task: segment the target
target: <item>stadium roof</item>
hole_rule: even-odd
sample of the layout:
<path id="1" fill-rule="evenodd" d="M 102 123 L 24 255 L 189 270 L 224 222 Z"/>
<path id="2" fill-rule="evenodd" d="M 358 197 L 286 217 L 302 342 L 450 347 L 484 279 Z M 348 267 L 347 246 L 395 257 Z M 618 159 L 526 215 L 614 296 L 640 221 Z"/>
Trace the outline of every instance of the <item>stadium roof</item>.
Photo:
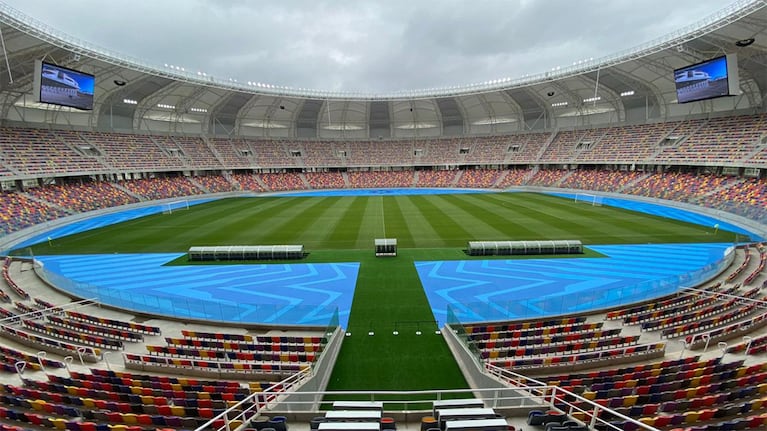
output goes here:
<path id="1" fill-rule="evenodd" d="M 0 25 L 7 67 L 0 67 L 0 95 L 3 120 L 34 125 L 43 123 L 78 128 L 200 134 L 214 134 L 280 138 L 284 137 L 374 139 L 509 133 L 564 127 L 575 127 L 624 122 L 633 123 L 745 110 L 763 110 L 763 97 L 767 84 L 765 65 L 767 61 L 767 12 L 764 1 L 741 0 L 701 21 L 640 46 L 617 53 L 517 79 L 501 79 L 463 86 L 373 94 L 289 88 L 251 82 L 224 80 L 175 67 L 157 67 L 73 38 L 0 3 Z M 685 104 L 677 103 L 672 70 L 725 54 L 738 54 L 741 95 Z M 36 59 L 97 75 L 94 112 L 80 111 L 37 104 L 31 90 Z"/>

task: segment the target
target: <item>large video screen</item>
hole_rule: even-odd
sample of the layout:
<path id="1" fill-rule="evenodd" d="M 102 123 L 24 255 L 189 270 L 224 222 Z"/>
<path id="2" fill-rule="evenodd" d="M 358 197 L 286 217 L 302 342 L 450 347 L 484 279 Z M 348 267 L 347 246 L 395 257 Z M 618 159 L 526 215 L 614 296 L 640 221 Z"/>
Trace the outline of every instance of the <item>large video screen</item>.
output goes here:
<path id="1" fill-rule="evenodd" d="M 94 75 L 40 61 L 36 65 L 34 90 L 39 102 L 65 106 L 85 110 L 93 110 L 95 79 Z"/>
<path id="2" fill-rule="evenodd" d="M 737 58 L 733 55 L 726 55 L 675 70 L 674 79 L 678 103 L 684 103 L 739 94 L 739 83 L 737 69 Z"/>

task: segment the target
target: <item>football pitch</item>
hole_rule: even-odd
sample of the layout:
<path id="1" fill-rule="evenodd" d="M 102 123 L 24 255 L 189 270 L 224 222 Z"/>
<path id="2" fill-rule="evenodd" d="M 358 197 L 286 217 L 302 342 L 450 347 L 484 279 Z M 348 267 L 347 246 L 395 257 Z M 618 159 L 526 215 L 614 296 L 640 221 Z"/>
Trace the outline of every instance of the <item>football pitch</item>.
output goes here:
<path id="1" fill-rule="evenodd" d="M 346 337 L 329 383 L 328 390 L 412 390 L 466 388 L 467 384 L 441 336 L 434 332 L 438 329 L 414 265 L 416 261 L 470 259 L 462 250 L 472 240 L 502 240 L 579 239 L 586 245 L 595 244 L 699 243 L 704 242 L 731 243 L 738 238 L 731 232 L 607 206 L 595 206 L 549 195 L 517 192 L 500 193 L 363 196 L 299 196 L 228 198 L 202 204 L 168 214 L 159 214 L 55 239 L 52 243 L 40 243 L 32 248 L 36 255 L 65 254 L 185 252 L 190 246 L 302 244 L 310 254 L 303 262 L 360 262 L 360 267 L 347 330 L 351 335 Z M 397 238 L 400 251 L 398 258 L 373 257 L 373 239 L 382 237 Z M 186 259 L 180 259 L 172 264 L 187 264 Z M 594 257 L 596 253 L 588 252 L 585 256 Z"/>
<path id="2" fill-rule="evenodd" d="M 57 239 L 54 246 L 39 244 L 32 249 L 37 254 L 185 252 L 190 246 L 303 244 L 308 252 L 323 250 L 371 250 L 374 238 L 396 238 L 400 248 L 432 249 L 465 247 L 468 241 L 566 239 L 579 239 L 585 244 L 633 244 L 656 243 L 734 242 L 734 233 L 707 227 L 606 206 L 595 206 L 549 195 L 530 193 L 477 193 L 469 194 L 406 195 L 398 196 L 341 196 L 230 198 L 193 206 L 189 209 L 139 218 L 126 222 Z"/>

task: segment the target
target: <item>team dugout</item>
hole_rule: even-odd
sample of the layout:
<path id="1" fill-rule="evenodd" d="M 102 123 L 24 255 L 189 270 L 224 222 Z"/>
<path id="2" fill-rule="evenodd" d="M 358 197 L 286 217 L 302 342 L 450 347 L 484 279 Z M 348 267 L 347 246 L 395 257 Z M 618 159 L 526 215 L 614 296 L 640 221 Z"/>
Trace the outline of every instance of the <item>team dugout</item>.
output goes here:
<path id="1" fill-rule="evenodd" d="M 304 257 L 304 245 L 261 245 L 259 246 L 197 246 L 191 247 L 188 251 L 188 260 L 193 261 L 243 260 L 273 260 L 300 259 Z"/>
<path id="2" fill-rule="evenodd" d="M 537 255 L 560 254 L 583 254 L 583 246 L 581 240 L 542 240 L 540 241 L 472 241 L 468 242 L 467 254 L 474 256 L 509 255 Z"/>

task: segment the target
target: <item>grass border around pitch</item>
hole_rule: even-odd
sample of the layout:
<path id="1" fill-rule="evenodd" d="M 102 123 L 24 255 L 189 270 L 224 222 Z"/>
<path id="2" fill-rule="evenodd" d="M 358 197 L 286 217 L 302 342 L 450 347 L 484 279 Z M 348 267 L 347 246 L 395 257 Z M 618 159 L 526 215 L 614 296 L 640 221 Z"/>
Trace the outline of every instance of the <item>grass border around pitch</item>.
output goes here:
<path id="1" fill-rule="evenodd" d="M 357 262 L 362 258 L 375 255 L 372 246 L 370 250 L 324 250 L 310 251 L 304 259 L 262 260 L 227 260 L 205 261 L 189 261 L 187 253 L 164 264 L 168 266 L 205 265 L 237 265 L 260 264 L 300 264 Z M 447 248 L 403 249 L 397 250 L 400 256 L 379 258 L 385 260 L 389 259 L 394 260 L 400 258 L 403 253 L 414 256 L 414 260 L 423 261 L 487 260 L 547 259 L 580 258 L 603 258 L 608 257 L 603 254 L 584 246 L 582 254 L 520 255 L 478 256 L 471 256 L 465 253 L 464 249 Z"/>

